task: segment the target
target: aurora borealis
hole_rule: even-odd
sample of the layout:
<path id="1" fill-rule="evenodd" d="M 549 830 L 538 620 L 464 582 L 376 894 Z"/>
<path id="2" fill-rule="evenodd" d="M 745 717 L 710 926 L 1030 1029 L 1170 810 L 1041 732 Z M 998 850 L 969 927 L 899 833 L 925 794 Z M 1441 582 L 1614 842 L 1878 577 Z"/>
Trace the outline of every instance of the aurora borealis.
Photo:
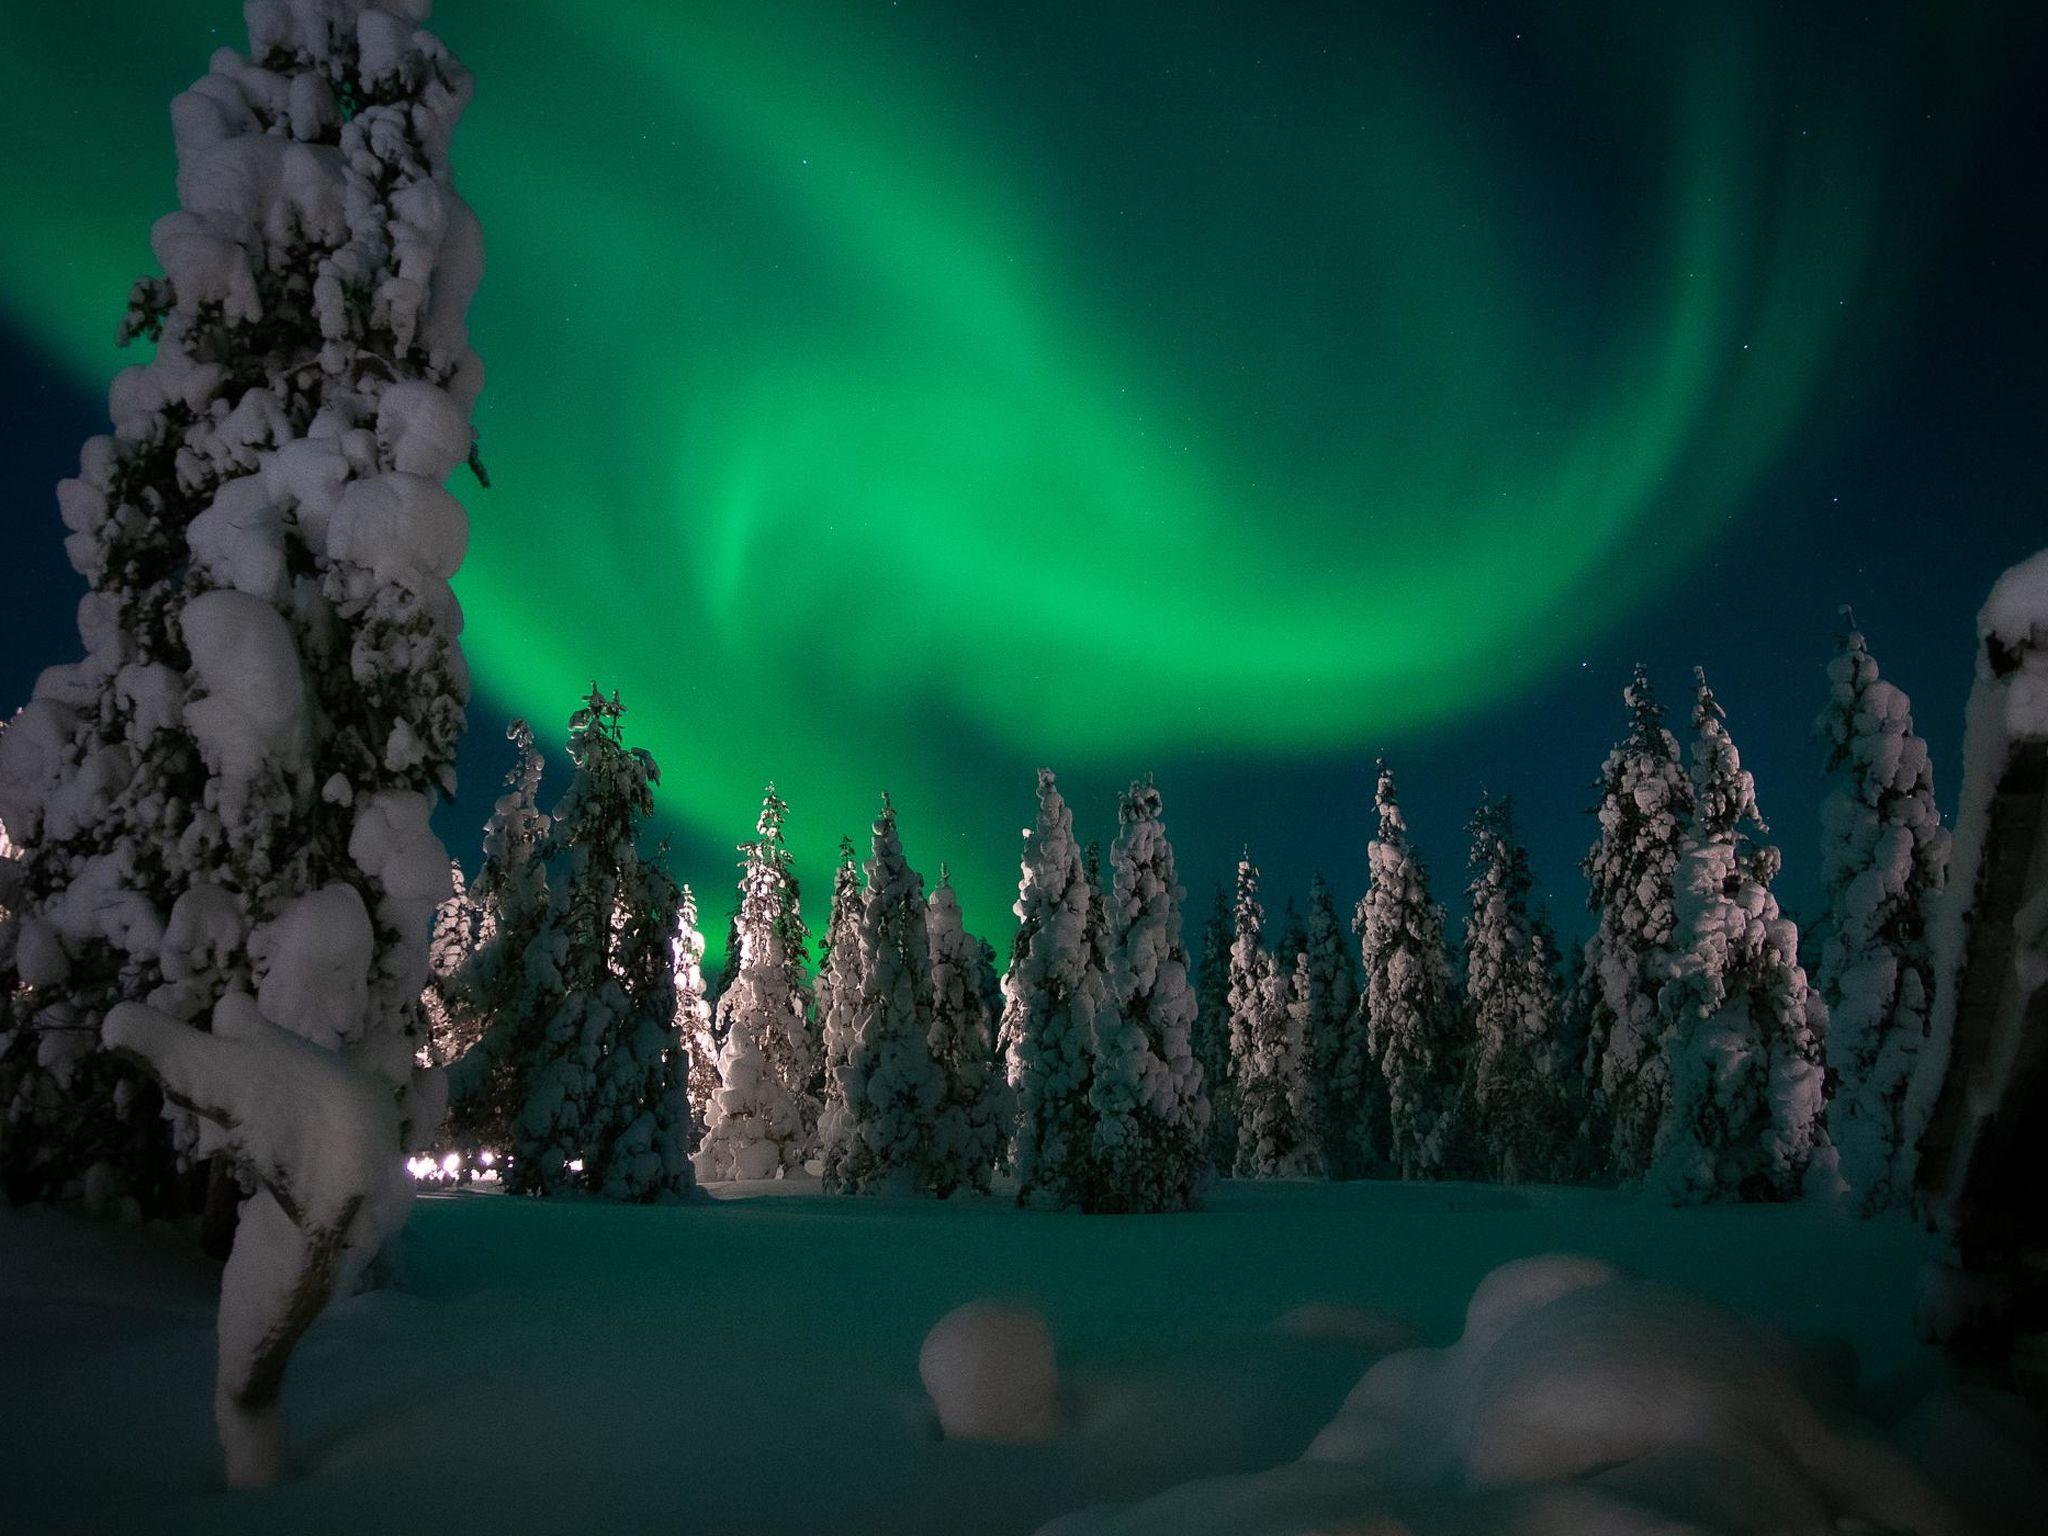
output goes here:
<path id="1" fill-rule="evenodd" d="M 2002 80 L 1997 20 L 1661 16 L 1637 5 L 1430 9 L 1236 6 L 441 1 L 434 24 L 478 77 L 456 156 L 490 262 L 471 326 L 490 378 L 478 422 L 493 489 L 456 484 L 473 517 L 461 590 L 482 711 L 527 714 L 546 740 L 593 676 L 625 697 L 629 731 L 663 762 L 662 807 L 710 892 L 771 776 L 791 803 L 794 848 L 816 890 L 841 831 L 859 831 L 887 787 L 927 876 L 951 859 L 971 923 L 1000 936 L 1036 762 L 1096 783 L 1157 769 L 1172 820 L 1177 765 L 1357 761 L 1524 697 L 1721 554 L 1802 438 L 1842 430 L 1841 378 L 1881 376 L 1939 229 L 1948 165 L 1977 127 L 1957 111 Z M 154 217 L 172 206 L 166 101 L 236 29 L 228 0 L 127 1 L 94 23 L 128 39 L 101 56 L 65 6 L 10 6 L 0 17 L 0 137 L 34 150 L 1 158 L 0 295 L 7 322 L 80 389 L 98 390 L 122 360 L 110 337 Z M 1572 742 L 1576 781 L 1597 762 L 1598 738 Z"/>

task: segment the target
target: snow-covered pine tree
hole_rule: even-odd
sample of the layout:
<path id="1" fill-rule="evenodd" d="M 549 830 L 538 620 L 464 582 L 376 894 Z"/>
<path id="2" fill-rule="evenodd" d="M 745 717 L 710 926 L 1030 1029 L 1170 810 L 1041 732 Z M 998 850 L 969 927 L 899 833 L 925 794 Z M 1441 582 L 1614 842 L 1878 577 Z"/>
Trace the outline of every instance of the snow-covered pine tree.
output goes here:
<path id="1" fill-rule="evenodd" d="M 713 1040 L 712 1008 L 707 998 L 703 966 L 706 944 L 700 927 L 695 895 L 688 883 L 680 887 L 674 961 L 676 994 L 675 1033 L 689 1055 L 688 1086 L 691 1114 L 691 1132 L 687 1149 L 693 1155 L 701 1142 L 719 1084 L 716 1047 Z"/>
<path id="2" fill-rule="evenodd" d="M 1282 921 L 1272 949 L 1279 974 L 1291 978 L 1298 968 L 1298 959 L 1308 948 L 1308 937 L 1306 925 L 1294 901 L 1290 896 L 1286 904 Z"/>
<path id="3" fill-rule="evenodd" d="M 1902 1125 L 1906 1095 L 1927 1033 L 1933 992 L 1927 920 L 1946 879 L 1951 842 L 1934 799 L 1929 752 L 1915 731 L 1908 696 L 1881 677 L 1862 635 L 1844 609 L 1847 630 L 1828 670 L 1831 698 L 1816 723 L 1835 782 L 1822 807 L 1822 876 L 1826 897 L 1815 982 L 1828 1010 L 1827 1058 L 1835 1082 L 1827 1124 L 1851 1201 L 1864 1214 L 1905 1206 L 1911 1194 L 1913 1152 Z"/>
<path id="4" fill-rule="evenodd" d="M 1231 907 L 1219 884 L 1215 889 L 1212 911 L 1203 931 L 1202 950 L 1196 974 L 1197 1011 L 1193 1034 L 1196 1057 L 1203 1070 L 1204 1090 L 1210 1106 L 1209 1159 L 1213 1168 L 1226 1175 L 1234 1168 L 1237 1140 L 1236 1089 L 1230 1042 L 1230 968 L 1233 934 Z"/>
<path id="5" fill-rule="evenodd" d="M 164 274 L 136 284 L 120 334 L 156 342 L 153 359 L 120 374 L 109 393 L 113 435 L 92 438 L 59 494 L 70 558 L 90 589 L 79 607 L 84 660 L 45 671 L 0 752 L 0 815 L 28 852 L 7 950 L 23 985 L 0 1074 L 9 1191 L 165 1212 L 180 1204 L 180 1160 L 229 1154 L 248 1189 L 223 1284 L 217 1409 L 232 1483 L 268 1482 L 280 1469 L 279 1387 L 290 1350 L 327 1300 L 403 1221 L 410 1194 L 399 1154 L 439 1108 L 414 1063 L 432 913 L 446 891 L 448 856 L 427 825 L 434 798 L 449 787 L 468 688 L 450 578 L 463 552 L 467 518 L 442 481 L 472 453 L 470 410 L 482 376 L 464 327 L 481 260 L 477 224 L 454 190 L 447 151 L 470 79 L 420 23 L 426 5 L 286 0 L 248 7 L 249 53 L 223 49 L 173 108 L 181 208 L 156 223 L 151 242 Z"/>
<path id="6" fill-rule="evenodd" d="M 853 1032 L 840 1082 L 850 1132 L 834 1141 L 825 1164 L 825 1187 L 838 1192 L 935 1192 L 934 1133 L 946 1090 L 945 1076 L 931 1049 L 935 1016 L 929 933 L 922 881 L 905 859 L 892 806 L 886 794 L 875 826 L 860 919 L 861 980 Z"/>
<path id="7" fill-rule="evenodd" d="M 691 1189 L 686 1054 L 673 1028 L 676 1006 L 673 959 L 679 893 L 656 862 L 641 858 L 636 838 L 652 812 L 659 769 L 647 751 L 623 744 L 617 695 L 606 698 L 595 686 L 571 719 L 567 748 L 573 776 L 552 817 L 545 851 L 550 905 L 525 954 L 527 1017 L 514 1023 L 516 1039 L 531 1042 L 532 1062 L 521 1075 L 526 1094 L 513 1128 L 514 1163 L 509 1183 L 517 1193 L 551 1194 L 579 1188 L 617 1198 L 648 1200 L 685 1194 Z"/>
<path id="8" fill-rule="evenodd" d="M 1668 976 L 1674 929 L 1674 876 L 1692 807 L 1692 790 L 1675 737 L 1666 727 L 1646 669 L 1638 664 L 1623 697 L 1629 713 L 1628 733 L 1607 755 L 1600 774 L 1599 837 L 1580 866 L 1589 883 L 1588 905 L 1597 925 L 1585 948 L 1587 1142 L 1594 1157 L 1625 1182 L 1640 1178 L 1646 1170 L 1669 1091 L 1660 1046 L 1659 992 Z"/>
<path id="9" fill-rule="evenodd" d="M 1294 969 L 1282 971 L 1274 956 L 1262 946 L 1264 912 L 1258 898 L 1258 872 L 1247 854 L 1238 865 L 1230 970 L 1229 1012 L 1231 1049 L 1238 1090 L 1238 1145 L 1233 1171 L 1240 1177 L 1307 1177 L 1322 1172 L 1321 1154 L 1315 1143 L 1306 1077 L 1306 1047 L 1298 1012 L 1293 1006 Z"/>
<path id="10" fill-rule="evenodd" d="M 512 1146 L 513 1125 L 526 1099 L 526 1074 L 537 1048 L 529 1030 L 539 1015 L 530 999 L 525 955 L 547 914 L 549 902 L 545 855 L 550 820 L 538 805 L 544 763 L 526 721 L 514 718 L 506 730 L 516 755 L 483 833 L 483 864 L 470 893 L 479 911 L 476 947 L 449 989 L 457 1007 L 480 1022 L 478 1041 L 448 1068 L 449 1130 L 458 1145 L 504 1152 Z"/>
<path id="11" fill-rule="evenodd" d="M 1570 1141 L 1553 1048 L 1561 997 L 1554 941 L 1530 905 L 1531 879 L 1526 852 L 1516 838 L 1511 800 L 1483 800 L 1472 816 L 1465 949 L 1465 997 L 1471 1040 L 1465 1096 L 1475 1115 L 1472 1140 L 1484 1171 L 1493 1179 L 1508 1183 L 1555 1178 L 1567 1163 Z"/>
<path id="12" fill-rule="evenodd" d="M 928 1177 L 931 1192 L 943 1199 L 962 1187 L 986 1194 L 1009 1128 L 1009 1087 L 995 1048 L 996 1019 L 980 986 L 982 957 L 980 943 L 967 933 L 948 870 L 942 865 L 939 883 L 928 901 L 927 924 L 933 1003 L 930 1049 L 943 1080 L 943 1093 L 932 1130 Z"/>
<path id="13" fill-rule="evenodd" d="M 860 991 L 860 925 L 863 902 L 860 867 L 852 838 L 843 836 L 827 924 L 821 939 L 813 1009 L 822 1061 L 819 1137 L 821 1155 L 828 1166 L 845 1153 L 844 1141 L 853 1132 L 843 1096 L 842 1071 L 853 1039 Z"/>
<path id="14" fill-rule="evenodd" d="M 1180 930 L 1183 895 L 1161 816 L 1161 797 L 1150 779 L 1132 784 L 1119 803 L 1120 831 L 1111 851 L 1111 881 L 1105 925 L 1108 952 L 1107 995 L 1096 1022 L 1090 1101 L 1094 1111 L 1094 1167 L 1083 1209 L 1098 1212 L 1152 1212 L 1190 1209 L 1199 1195 L 1207 1169 L 1208 1107 L 1191 1035 L 1197 1009 Z"/>
<path id="15" fill-rule="evenodd" d="M 1384 1130 L 1384 1089 L 1373 1061 L 1351 949 L 1329 887 L 1320 873 L 1313 876 L 1305 934 L 1304 965 L 1298 965 L 1296 994 L 1290 1005 L 1298 1009 L 1306 1046 L 1316 1139 L 1332 1178 L 1361 1178 L 1375 1166 Z"/>
<path id="16" fill-rule="evenodd" d="M 1719 1198 L 1788 1198 L 1799 1193 L 1809 1162 L 1822 1146 L 1824 1007 L 1798 962 L 1798 928 L 1780 913 L 1770 887 L 1780 862 L 1777 849 L 1754 839 L 1768 831 L 1718 703 L 1699 672 L 1691 772 L 1694 804 L 1676 880 L 1676 945 L 1673 974 L 1659 995 L 1669 1099 L 1658 1133 L 1646 1183 L 1677 1205 Z"/>
<path id="17" fill-rule="evenodd" d="M 754 840 L 742 845 L 741 899 L 738 917 L 739 969 L 717 1004 L 720 1086 L 696 1156 L 699 1176 L 708 1180 L 778 1178 L 801 1169 L 812 1150 L 818 1107 L 808 1096 L 813 1067 L 809 1058 L 809 991 L 801 969 L 808 940 L 795 913 L 788 854 L 781 833 L 787 807 L 770 784 L 766 790 Z M 802 948 L 787 948 L 793 934 Z"/>
<path id="18" fill-rule="evenodd" d="M 1388 1153 L 1402 1179 L 1440 1176 L 1449 1165 L 1461 1129 L 1454 1122 L 1462 1069 L 1458 1011 L 1441 907 L 1430 897 L 1426 874 L 1411 846 L 1391 770 L 1381 763 L 1376 787 L 1377 833 L 1368 848 L 1370 884 L 1355 917 L 1365 978 L 1369 1044 L 1388 1090 Z"/>
<path id="19" fill-rule="evenodd" d="M 1072 830 L 1072 818 L 1049 769 L 1039 770 L 1036 828 L 1027 831 L 1018 898 L 1012 908 L 1020 924 L 1004 986 L 1009 1080 L 1016 1097 L 1018 1120 L 1014 1157 L 1020 1203 L 1040 1199 L 1057 1206 L 1080 1205 L 1089 1191 L 1093 1150 L 1093 1111 L 1089 1100 L 1095 1020 L 1104 1002 L 1098 972 L 1090 960 L 1089 911 L 1093 895 Z"/>
<path id="20" fill-rule="evenodd" d="M 450 861 L 451 895 L 437 907 L 429 952 L 429 978 L 419 1000 L 426 1033 L 419 1052 L 422 1066 L 445 1067 L 461 1057 L 480 1040 L 484 1021 L 467 1009 L 459 979 L 482 940 L 482 911 L 468 889 L 459 861 Z"/>

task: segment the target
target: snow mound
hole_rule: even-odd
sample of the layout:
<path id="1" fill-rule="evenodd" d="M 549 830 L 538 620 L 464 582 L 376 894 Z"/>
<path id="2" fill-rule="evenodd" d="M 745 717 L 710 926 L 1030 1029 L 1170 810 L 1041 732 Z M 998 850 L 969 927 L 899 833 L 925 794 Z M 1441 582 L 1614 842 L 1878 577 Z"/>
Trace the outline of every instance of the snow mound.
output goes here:
<path id="1" fill-rule="evenodd" d="M 1461 1340 L 1446 1348 L 1406 1350 L 1375 1363 L 1300 1462 L 1264 1473 L 1186 1484 L 1126 1511 L 1085 1513 L 1046 1527 L 1046 1536 L 1193 1536 L 1334 1529 L 1470 1536 L 1602 1536 L 1652 1532 L 1726 1536 L 1758 1531 L 1911 1530 L 1921 1536 L 1961 1536 L 1970 1527 L 1897 1446 L 1837 1406 L 1833 1386 L 1805 1352 L 1782 1335 L 1689 1294 L 1630 1277 L 1593 1258 L 1545 1255 L 1495 1269 L 1475 1290 Z"/>
<path id="2" fill-rule="evenodd" d="M 982 1298 L 947 1313 L 926 1335 L 919 1354 L 919 1375 L 938 1413 L 942 1431 L 947 1439 L 1019 1444 L 1048 1439 L 1057 1429 L 1058 1378 L 1051 1336 L 1044 1316 L 1034 1308 Z"/>

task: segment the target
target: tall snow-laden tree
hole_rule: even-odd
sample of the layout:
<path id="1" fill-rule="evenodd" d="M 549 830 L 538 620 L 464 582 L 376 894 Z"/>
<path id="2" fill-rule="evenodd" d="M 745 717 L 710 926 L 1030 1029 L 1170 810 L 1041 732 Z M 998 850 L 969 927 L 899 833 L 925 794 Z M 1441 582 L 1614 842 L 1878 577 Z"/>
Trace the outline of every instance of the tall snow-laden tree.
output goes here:
<path id="1" fill-rule="evenodd" d="M 1516 838 L 1511 800 L 1485 800 L 1472 816 L 1465 949 L 1465 998 L 1470 1034 L 1466 1097 L 1475 1115 L 1473 1142 L 1483 1168 L 1493 1179 L 1508 1182 L 1554 1178 L 1569 1165 L 1570 1135 L 1554 1049 L 1561 999 L 1554 940 L 1530 906 L 1531 879 L 1526 852 Z"/>
<path id="2" fill-rule="evenodd" d="M 1071 814 L 1049 769 L 1039 770 L 1036 828 L 1027 832 L 1018 897 L 1012 909 L 1020 922 L 1004 987 L 1009 1079 L 1017 1101 L 1018 1121 L 1014 1157 L 1021 1203 L 1038 1198 L 1057 1206 L 1082 1204 L 1090 1188 L 1094 1138 L 1091 1086 L 1094 1029 L 1104 1001 L 1100 975 L 1090 958 L 1089 911 L 1093 896 L 1073 834 Z"/>
<path id="3" fill-rule="evenodd" d="M 789 857 L 781 834 L 787 806 L 769 785 L 753 840 L 744 844 L 738 922 L 740 961 L 737 974 L 717 1003 L 720 1089 L 696 1156 L 699 1176 L 706 1179 L 776 1178 L 800 1169 L 812 1150 L 818 1107 L 809 1095 L 811 1081 L 809 995 L 801 967 L 808 940 L 796 913 Z"/>
<path id="4" fill-rule="evenodd" d="M 929 1169 L 930 1191 L 942 1199 L 961 1187 L 987 1194 L 1009 1127 L 1009 1087 L 995 1048 L 996 1019 L 981 988 L 981 945 L 967 930 L 945 866 L 926 906 L 933 1003 L 930 1048 L 943 1082 L 943 1093 L 932 1130 Z"/>
<path id="5" fill-rule="evenodd" d="M 1588 1141 L 1621 1180 L 1639 1179 L 1647 1168 L 1669 1091 L 1660 1044 L 1663 1026 L 1657 998 L 1669 974 L 1675 922 L 1674 879 L 1693 803 L 1692 785 L 1645 668 L 1639 665 L 1623 695 L 1630 716 L 1627 734 L 1608 754 L 1600 775 L 1599 837 L 1582 863 L 1597 927 L 1584 948 Z"/>
<path id="6" fill-rule="evenodd" d="M 1450 1166 L 1459 1132 L 1455 1119 L 1462 1069 L 1458 1012 L 1442 909 L 1429 894 L 1426 874 L 1412 847 L 1391 771 L 1382 763 L 1376 785 L 1377 834 L 1368 847 L 1370 884 L 1355 917 L 1365 978 L 1369 1045 L 1388 1091 L 1388 1154 L 1401 1178 L 1439 1177 Z"/>
<path id="7" fill-rule="evenodd" d="M 1190 1209 L 1200 1193 L 1207 1166 L 1208 1106 L 1191 1036 L 1197 1009 L 1181 934 L 1181 888 L 1161 815 L 1161 796 L 1149 780 L 1132 784 L 1119 803 L 1120 832 L 1111 850 L 1111 880 L 1105 926 L 1108 953 L 1107 994 L 1097 1019 L 1090 1101 L 1094 1111 L 1094 1169 L 1084 1210 L 1146 1213 Z"/>
<path id="8" fill-rule="evenodd" d="M 843 1095 L 842 1072 L 853 1039 L 861 983 L 860 928 L 863 899 L 860 868 L 853 840 L 843 835 L 826 928 L 820 942 L 819 966 L 814 989 L 814 1008 L 822 1070 L 819 1128 L 820 1153 L 829 1166 L 839 1154 L 833 1149 L 852 1133 Z"/>
<path id="9" fill-rule="evenodd" d="M 1691 770 L 1693 809 L 1676 881 L 1676 947 L 1673 975 L 1659 995 L 1670 1096 L 1657 1136 L 1646 1183 L 1677 1204 L 1720 1198 L 1785 1198 L 1797 1194 L 1822 1137 L 1824 1008 L 1798 961 L 1798 928 L 1781 915 L 1770 887 L 1779 865 L 1778 850 L 1755 839 L 1768 831 L 1758 809 L 1753 782 L 1726 730 L 1725 715 L 1700 672 Z"/>
<path id="10" fill-rule="evenodd" d="M 906 862 L 894 812 L 886 794 L 874 830 L 860 919 L 861 982 L 840 1090 L 850 1127 L 829 1149 L 825 1169 L 826 1188 L 843 1192 L 935 1192 L 934 1132 L 946 1095 L 946 1078 L 932 1051 L 935 1012 L 928 919 L 921 878 Z"/>
<path id="11" fill-rule="evenodd" d="M 1305 935 L 1304 964 L 1297 967 L 1298 987 L 1290 1005 L 1298 1010 L 1306 1048 L 1315 1133 L 1331 1177 L 1357 1179 L 1373 1169 L 1384 1126 L 1383 1090 L 1367 1037 L 1367 1027 L 1351 951 L 1330 889 L 1320 873 L 1313 877 Z"/>
<path id="12" fill-rule="evenodd" d="M 1234 1167 L 1237 1141 L 1236 1088 L 1230 1043 L 1230 966 L 1233 936 L 1231 908 L 1220 885 L 1215 890 L 1211 913 L 1203 929 L 1202 950 L 1196 973 L 1197 1012 L 1193 1032 L 1195 1054 L 1203 1070 L 1204 1088 L 1210 1107 L 1209 1157 L 1212 1167 L 1227 1175 Z"/>
<path id="13" fill-rule="evenodd" d="M 691 1191 L 686 1053 L 674 1030 L 676 999 L 673 963 L 679 893 L 657 862 L 642 858 L 636 839 L 652 813 L 659 768 L 645 749 L 624 746 L 617 695 L 607 698 L 594 687 L 569 722 L 570 784 L 552 815 L 546 851 L 550 905 L 525 954 L 528 1017 L 516 1023 L 517 1037 L 530 1042 L 534 1058 L 523 1075 L 525 1097 L 514 1125 L 511 1188 L 520 1193 L 548 1194 L 580 1189 L 620 1199 L 654 1200 Z"/>
<path id="14" fill-rule="evenodd" d="M 468 688 L 450 579 L 464 550 L 466 515 L 442 483 L 471 453 L 470 411 L 482 374 L 465 336 L 465 312 L 481 268 L 477 223 L 454 190 L 447 151 L 470 79 L 419 21 L 426 5 L 287 0 L 248 7 L 249 52 L 216 51 L 207 75 L 173 104 L 180 206 L 151 232 L 162 275 L 136 284 L 119 334 L 155 342 L 153 358 L 120 374 L 109 393 L 113 434 L 90 439 L 59 497 L 71 562 L 89 587 L 79 612 L 84 659 L 45 671 L 0 751 L 0 817 L 28 851 L 3 952 L 21 981 L 0 1074 L 9 1191 L 163 1213 L 182 1203 L 181 1166 L 224 1153 L 249 1191 L 223 1280 L 216 1410 L 234 1484 L 269 1482 L 281 1467 L 279 1391 L 290 1350 L 324 1305 L 402 1222 L 411 1192 L 399 1157 L 413 1130 L 438 1118 L 438 1093 L 414 1065 L 430 927 L 449 869 L 427 815 L 451 780 Z"/>
<path id="15" fill-rule="evenodd" d="M 426 1031 L 420 1052 L 421 1065 L 442 1068 L 463 1056 L 481 1037 L 484 1021 L 469 1010 L 461 994 L 460 977 L 484 937 L 482 910 L 468 889 L 459 862 L 450 861 L 451 894 L 437 907 L 429 950 L 429 978 L 419 1000 Z"/>
<path id="16" fill-rule="evenodd" d="M 1828 1010 L 1827 1058 L 1835 1080 L 1827 1125 L 1852 1202 L 1864 1214 L 1904 1206 L 1911 1195 L 1913 1150 L 1903 1124 L 1906 1095 L 1928 1031 L 1933 988 L 1927 921 L 1946 878 L 1951 843 L 1934 799 L 1929 752 L 1914 729 L 1908 696 L 1881 677 L 1862 635 L 1851 622 L 1829 669 L 1830 699 L 1816 724 L 1835 781 L 1822 807 L 1822 876 L 1826 897 L 1816 982 Z"/>
<path id="17" fill-rule="evenodd" d="M 469 961 L 448 987 L 455 1008 L 478 1021 L 481 1035 L 449 1068 L 450 1128 L 458 1144 L 504 1151 L 511 1146 L 513 1125 L 526 1099 L 526 1074 L 537 1052 L 531 1030 L 539 1015 L 529 995 L 526 953 L 547 915 L 549 899 L 545 857 L 550 821 L 538 804 L 544 764 L 525 720 L 514 719 L 506 729 L 516 756 L 483 834 L 483 863 L 471 893 L 478 910 L 478 940 Z"/>
<path id="18" fill-rule="evenodd" d="M 680 886 L 674 958 L 676 995 L 675 1032 L 689 1056 L 687 1081 L 691 1113 L 691 1133 L 687 1150 L 694 1154 L 701 1140 L 719 1084 L 716 1047 L 712 1029 L 712 1008 L 707 997 L 703 966 L 706 944 L 699 923 L 698 908 L 690 885 Z"/>
<path id="19" fill-rule="evenodd" d="M 1233 1171 L 1240 1177 L 1311 1176 L 1321 1171 L 1321 1156 L 1314 1140 L 1300 1018 L 1292 1007 L 1294 970 L 1282 971 L 1274 956 L 1262 946 L 1264 912 L 1258 898 L 1258 872 L 1247 855 L 1238 865 L 1230 970 L 1229 1012 L 1231 1050 L 1238 1090 L 1238 1143 Z"/>

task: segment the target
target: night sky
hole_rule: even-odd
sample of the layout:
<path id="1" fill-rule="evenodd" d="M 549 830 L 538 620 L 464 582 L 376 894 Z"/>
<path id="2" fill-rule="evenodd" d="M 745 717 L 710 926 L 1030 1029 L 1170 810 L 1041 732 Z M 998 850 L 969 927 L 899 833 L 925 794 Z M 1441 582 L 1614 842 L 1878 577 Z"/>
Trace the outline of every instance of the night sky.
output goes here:
<path id="1" fill-rule="evenodd" d="M 1374 756 L 1390 755 L 1440 897 L 1461 891 L 1464 815 L 1482 789 L 1518 797 L 1542 888 L 1576 928 L 1593 774 L 1623 720 L 1618 690 L 1641 658 L 1683 716 L 1692 665 L 1706 664 L 1789 860 L 1780 891 L 1799 917 L 1814 904 L 1822 669 L 1845 601 L 1915 708 L 1951 808 L 1975 608 L 1998 570 L 2042 545 L 2048 31 L 2037 5 L 1808 6 L 1147 4 L 440 0 L 434 25 L 478 77 L 455 154 L 489 254 L 471 333 L 490 375 L 478 421 L 492 489 L 456 483 L 473 523 L 460 591 L 477 691 L 460 795 L 439 826 L 467 863 L 505 763 L 504 719 L 523 712 L 551 746 L 592 678 L 623 693 L 629 736 L 657 753 L 677 875 L 697 886 L 715 947 L 730 897 L 730 852 L 775 777 L 819 926 L 831 852 L 892 791 L 913 862 L 951 865 L 973 925 L 1007 949 L 1019 840 L 1039 762 L 1059 770 L 1082 836 L 1114 834 L 1114 791 L 1155 770 L 1196 914 L 1248 842 L 1276 906 L 1321 868 L 1347 902 L 1363 884 Z M 231 0 L 126 0 L 0 8 L 0 708 L 78 649 L 52 486 L 103 422 L 114 329 L 155 218 L 175 205 L 167 103 L 241 27 Z"/>

